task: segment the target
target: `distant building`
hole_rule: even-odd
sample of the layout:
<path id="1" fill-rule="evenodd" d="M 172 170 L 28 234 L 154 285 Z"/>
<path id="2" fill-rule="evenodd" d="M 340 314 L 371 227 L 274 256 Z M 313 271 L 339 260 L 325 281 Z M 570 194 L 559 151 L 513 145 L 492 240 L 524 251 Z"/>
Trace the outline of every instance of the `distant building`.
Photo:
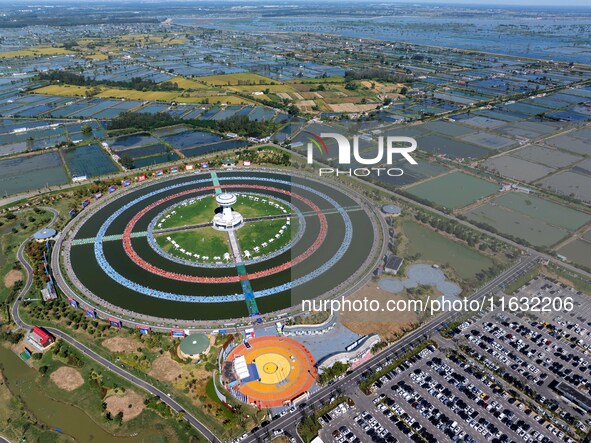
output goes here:
<path id="1" fill-rule="evenodd" d="M 395 205 L 386 205 L 382 206 L 382 212 L 387 215 L 395 216 L 399 216 L 400 215 L 402 211 L 400 207 Z"/>
<path id="2" fill-rule="evenodd" d="M 183 358 L 188 358 L 195 361 L 199 361 L 202 354 L 207 354 L 210 347 L 210 343 L 209 339 L 206 335 L 198 333 L 194 333 L 189 335 L 181 340 L 179 346 L 179 355 Z"/>
<path id="3" fill-rule="evenodd" d="M 57 234 L 57 231 L 48 227 L 37 232 L 33 235 L 33 237 L 36 241 L 41 243 L 49 240 L 53 240 Z"/>
<path id="4" fill-rule="evenodd" d="M 318 363 L 318 367 L 321 372 L 331 367 L 338 362 L 346 364 L 352 364 L 362 359 L 368 355 L 373 347 L 375 345 L 381 341 L 379 335 L 375 334 L 371 334 L 360 338 L 346 347 L 345 351 L 331 354 L 320 362 Z"/>
<path id="5" fill-rule="evenodd" d="M 46 285 L 46 287 L 41 290 L 41 293 L 43 301 L 49 301 L 57 299 L 57 295 L 53 284 L 51 281 Z"/>
<path id="6" fill-rule="evenodd" d="M 394 274 L 395 275 L 397 274 L 403 262 L 403 258 L 400 257 L 395 255 L 388 255 L 385 260 L 385 264 L 384 269 L 385 272 Z"/>
<path id="7" fill-rule="evenodd" d="M 511 186 L 512 190 L 519 192 L 526 193 L 524 194 L 529 194 L 533 192 L 531 189 L 521 186 L 513 184 Z"/>
<path id="8" fill-rule="evenodd" d="M 229 158 L 226 158 L 222 160 L 222 166 L 225 167 L 233 167 L 235 166 L 235 162 L 234 160 Z"/>
<path id="9" fill-rule="evenodd" d="M 44 329 L 38 326 L 34 326 L 33 330 L 27 333 L 26 341 L 38 352 L 42 352 L 50 346 L 55 342 L 55 337 Z"/>

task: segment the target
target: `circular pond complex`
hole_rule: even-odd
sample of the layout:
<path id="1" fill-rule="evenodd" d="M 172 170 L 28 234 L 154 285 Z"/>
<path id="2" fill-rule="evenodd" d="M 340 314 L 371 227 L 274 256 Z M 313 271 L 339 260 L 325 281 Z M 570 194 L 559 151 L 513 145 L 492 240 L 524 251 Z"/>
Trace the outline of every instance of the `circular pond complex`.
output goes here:
<path id="1" fill-rule="evenodd" d="M 311 177 L 268 171 L 248 170 L 199 173 L 175 176 L 122 189 L 86 209 L 67 229 L 58 242 L 62 263 L 59 284 L 66 287 L 66 293 L 86 307 L 155 325 L 160 320 L 168 325 L 186 322 L 240 319 L 286 310 L 303 302 L 329 293 L 337 294 L 350 287 L 348 280 L 366 274 L 376 253 L 378 235 L 374 215 L 352 194 Z"/>

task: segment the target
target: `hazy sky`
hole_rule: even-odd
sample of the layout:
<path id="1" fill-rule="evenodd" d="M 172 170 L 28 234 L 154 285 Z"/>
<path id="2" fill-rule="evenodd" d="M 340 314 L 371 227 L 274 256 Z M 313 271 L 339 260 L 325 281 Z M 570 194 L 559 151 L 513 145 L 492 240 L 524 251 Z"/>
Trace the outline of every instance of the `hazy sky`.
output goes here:
<path id="1" fill-rule="evenodd" d="M 346 2 L 397 3 L 454 5 L 452 4 L 471 5 L 477 5 L 481 6 L 490 5 L 517 6 L 517 5 L 553 7 L 559 8 L 566 6 L 586 6 L 591 9 L 591 0 L 563 0 L 559 1 L 555 0 L 340 0 Z M 5 3 L 33 5 L 46 5 L 73 2 L 80 3 L 80 0 L 0 0 L 0 4 Z M 275 4 L 289 3 L 289 1 L 283 0 L 218 0 L 220 4 L 230 4 L 251 3 L 256 2 L 270 4 L 277 3 Z M 99 0 L 99 4 L 110 1 L 124 3 L 154 3 L 156 0 Z M 201 0 L 179 0 L 197 4 Z M 317 4 L 320 0 L 308 0 Z M 296 0 L 297 3 L 304 2 L 307 0 Z M 211 3 L 211 0 L 202 0 Z M 85 5 L 83 0 L 81 6 Z"/>

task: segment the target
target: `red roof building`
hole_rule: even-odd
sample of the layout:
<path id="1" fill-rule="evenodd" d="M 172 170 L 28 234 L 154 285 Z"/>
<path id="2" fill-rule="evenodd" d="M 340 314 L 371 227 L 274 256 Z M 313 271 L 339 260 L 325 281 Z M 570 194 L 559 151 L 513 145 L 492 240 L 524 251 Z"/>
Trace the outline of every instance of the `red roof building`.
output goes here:
<path id="1" fill-rule="evenodd" d="M 41 345 L 41 346 L 46 347 L 56 339 L 52 335 L 40 327 L 34 326 L 31 337 L 34 341 Z"/>

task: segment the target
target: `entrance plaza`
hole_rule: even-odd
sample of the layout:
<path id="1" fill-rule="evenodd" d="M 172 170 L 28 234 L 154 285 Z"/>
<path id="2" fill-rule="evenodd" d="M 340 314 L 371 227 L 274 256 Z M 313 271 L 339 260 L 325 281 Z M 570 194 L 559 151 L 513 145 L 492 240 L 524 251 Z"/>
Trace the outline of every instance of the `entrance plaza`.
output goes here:
<path id="1" fill-rule="evenodd" d="M 314 359 L 310 352 L 300 343 L 290 338 L 269 336 L 254 338 L 248 341 L 248 348 L 245 342 L 236 347 L 229 355 L 227 361 L 242 368 L 245 362 L 248 373 L 243 368 L 238 377 L 238 382 L 232 388 L 245 396 L 248 403 L 252 403 L 261 408 L 271 408 L 285 405 L 306 392 L 311 388 L 316 378 L 317 373 L 314 364 Z"/>

